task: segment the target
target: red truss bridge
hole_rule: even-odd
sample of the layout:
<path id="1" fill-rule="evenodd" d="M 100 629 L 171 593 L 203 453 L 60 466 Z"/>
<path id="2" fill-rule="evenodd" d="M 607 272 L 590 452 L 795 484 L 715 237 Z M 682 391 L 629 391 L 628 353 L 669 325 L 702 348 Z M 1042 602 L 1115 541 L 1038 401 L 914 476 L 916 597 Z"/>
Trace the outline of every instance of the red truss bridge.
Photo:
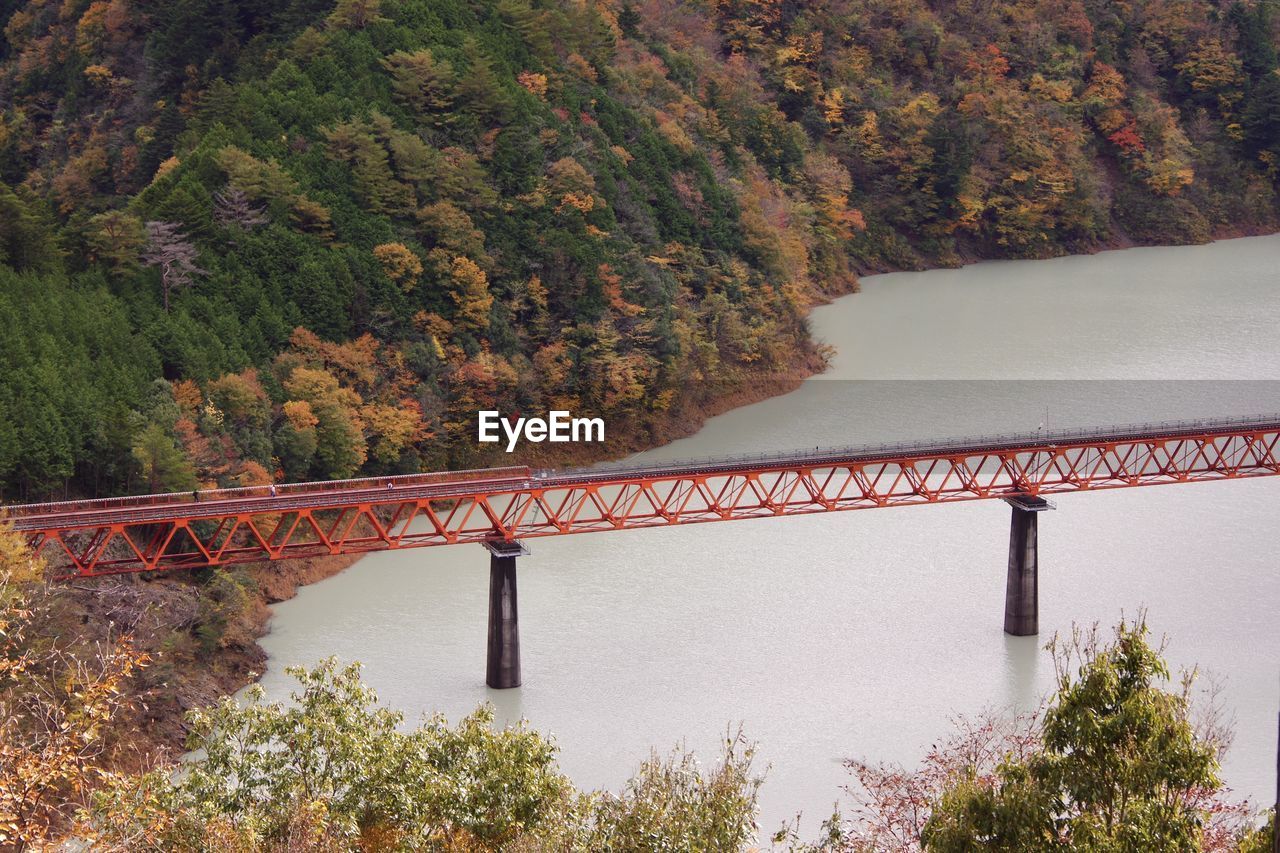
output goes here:
<path id="1" fill-rule="evenodd" d="M 615 464 L 567 471 L 513 467 L 393 477 L 220 490 L 4 507 L 0 513 L 49 562 L 58 578 L 76 578 L 467 543 L 483 543 L 491 550 L 496 612 L 500 623 L 506 606 L 514 626 L 514 566 L 522 541 L 536 537 L 971 500 L 1004 499 L 1013 506 L 1005 629 L 1014 634 L 1036 633 L 1036 512 L 1051 508 L 1043 496 L 1073 492 L 1280 475 L 1280 414 L 1247 418 L 1189 421 L 851 447 L 641 465 Z"/>

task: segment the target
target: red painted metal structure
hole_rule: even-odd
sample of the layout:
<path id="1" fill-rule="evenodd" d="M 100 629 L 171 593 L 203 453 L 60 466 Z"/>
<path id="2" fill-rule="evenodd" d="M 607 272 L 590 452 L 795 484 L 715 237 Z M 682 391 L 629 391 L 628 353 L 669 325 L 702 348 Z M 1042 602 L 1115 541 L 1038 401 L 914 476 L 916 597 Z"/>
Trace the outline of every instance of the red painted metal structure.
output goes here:
<path id="1" fill-rule="evenodd" d="M 191 493 L 5 507 L 0 513 L 65 577 L 83 577 L 463 543 L 494 542 L 557 535 L 848 510 L 1280 475 L 1280 415 L 1239 419 L 1194 421 L 835 449 L 633 466 L 615 465 L 559 472 L 518 467 L 281 486 L 201 492 L 197 501 Z"/>

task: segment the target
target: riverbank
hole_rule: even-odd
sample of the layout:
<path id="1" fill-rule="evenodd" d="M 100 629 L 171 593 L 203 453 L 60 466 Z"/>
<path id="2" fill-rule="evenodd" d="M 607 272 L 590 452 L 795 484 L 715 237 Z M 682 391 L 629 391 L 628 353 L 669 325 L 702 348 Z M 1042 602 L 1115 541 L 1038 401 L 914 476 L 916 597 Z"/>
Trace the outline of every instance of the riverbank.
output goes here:
<path id="1" fill-rule="evenodd" d="M 185 751 L 187 711 L 208 706 L 258 679 L 266 666 L 266 654 L 258 642 L 268 631 L 270 605 L 293 597 L 299 587 L 333 576 L 352 565 L 358 557 L 344 555 L 301 561 L 231 568 L 212 578 L 191 572 L 174 572 L 164 576 L 126 575 L 70 584 L 52 593 L 50 634 L 72 648 L 86 649 L 124 639 L 150 659 L 128 685 L 133 701 L 125 708 L 106 745 L 104 765 L 119 772 L 136 772 Z"/>
<path id="2" fill-rule="evenodd" d="M 945 255 L 914 256 L 918 262 L 913 264 L 867 263 L 854 262 L 853 271 L 860 277 L 898 272 L 923 272 L 936 269 L 956 269 L 988 261 L 1003 260 L 1045 260 L 1064 257 L 1086 257 L 1106 252 L 1145 247 L 1154 248 L 1180 246 L 1205 245 L 1220 241 L 1248 237 L 1266 236 L 1280 232 L 1280 217 L 1263 222 L 1222 225 L 1201 239 L 1189 241 L 1155 242 L 1135 238 L 1118 223 L 1114 222 L 1106 237 L 1081 245 L 1065 246 L 1057 244 L 1049 244 L 1045 253 L 1031 257 L 1001 258 L 986 256 L 977 244 L 970 242 L 958 242 L 953 251 Z"/>

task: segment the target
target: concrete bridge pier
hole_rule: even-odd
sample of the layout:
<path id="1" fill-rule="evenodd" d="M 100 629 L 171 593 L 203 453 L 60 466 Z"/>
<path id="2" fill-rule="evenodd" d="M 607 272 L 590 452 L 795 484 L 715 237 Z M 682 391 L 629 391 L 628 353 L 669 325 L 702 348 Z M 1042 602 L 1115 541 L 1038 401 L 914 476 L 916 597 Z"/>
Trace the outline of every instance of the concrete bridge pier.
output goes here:
<path id="1" fill-rule="evenodd" d="M 516 564 L 517 556 L 526 555 L 530 552 L 518 541 L 494 541 L 484 543 L 491 555 L 486 680 L 487 686 L 497 689 L 517 688 L 521 683 Z"/>
<path id="2" fill-rule="evenodd" d="M 1014 636 L 1032 636 L 1038 634 L 1038 514 L 1054 507 L 1043 498 L 1028 496 L 1005 498 L 1012 510 L 1004 622 L 1004 632 Z"/>

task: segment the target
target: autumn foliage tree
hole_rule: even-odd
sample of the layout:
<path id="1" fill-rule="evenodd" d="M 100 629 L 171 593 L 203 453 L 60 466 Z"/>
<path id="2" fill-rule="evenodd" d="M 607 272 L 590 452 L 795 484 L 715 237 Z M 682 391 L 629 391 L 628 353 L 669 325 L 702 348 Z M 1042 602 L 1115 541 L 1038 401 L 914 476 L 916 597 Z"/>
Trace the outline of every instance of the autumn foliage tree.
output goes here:
<path id="1" fill-rule="evenodd" d="M 460 256 L 453 259 L 450 271 L 452 290 L 451 296 L 457 307 L 456 323 L 462 329 L 475 332 L 482 332 L 489 327 L 489 313 L 493 304 L 493 298 L 489 290 L 487 277 L 483 270 L 469 258 Z"/>
<path id="2" fill-rule="evenodd" d="M 26 547 L 22 537 L 0 524 L 0 845 L 10 849 L 39 848 L 64 832 L 70 818 L 106 774 L 99 761 L 113 719 L 130 699 L 122 686 L 135 669 L 146 664 L 146 657 L 133 651 L 125 638 L 90 655 L 75 654 L 41 629 L 48 616 L 42 564 Z"/>
<path id="3" fill-rule="evenodd" d="M 406 291 L 412 290 L 423 271 L 423 265 L 418 256 L 402 243 L 388 243 L 375 246 L 373 252 L 388 278 Z"/>

